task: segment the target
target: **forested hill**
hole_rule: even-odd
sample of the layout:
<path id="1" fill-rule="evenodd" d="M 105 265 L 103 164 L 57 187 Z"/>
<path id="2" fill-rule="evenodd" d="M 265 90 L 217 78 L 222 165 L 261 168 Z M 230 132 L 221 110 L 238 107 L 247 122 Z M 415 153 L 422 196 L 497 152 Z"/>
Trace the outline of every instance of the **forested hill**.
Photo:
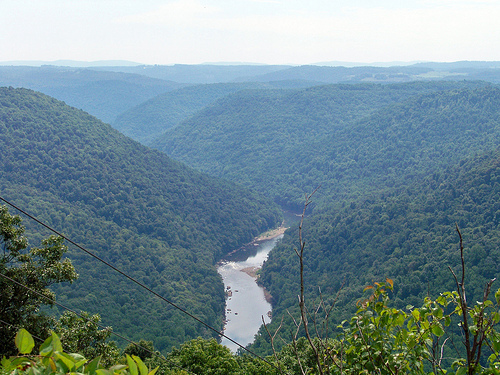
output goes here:
<path id="1" fill-rule="evenodd" d="M 222 254 L 250 241 L 255 235 L 280 223 L 280 213 L 276 206 L 262 197 L 230 183 L 213 179 L 171 160 L 165 155 L 140 145 L 84 112 L 42 94 L 25 89 L 0 88 L 0 191 L 2 196 L 31 212 L 87 248 L 138 279 L 160 294 L 182 306 L 215 327 L 222 328 L 224 301 L 223 285 L 213 266 Z M 207 331 L 169 306 L 159 302 L 121 277 L 76 249 L 70 249 L 70 256 L 81 278 L 72 286 L 67 285 L 58 289 L 59 300 L 71 307 L 102 313 L 103 323 L 112 325 L 117 332 L 136 340 L 140 338 L 153 340 L 157 349 L 164 349 L 201 335 L 210 335 Z M 30 225 L 32 244 L 48 233 Z"/>
<path id="2" fill-rule="evenodd" d="M 340 295 L 330 322 L 332 327 L 354 310 L 365 286 L 390 278 L 394 280 L 393 304 L 399 308 L 409 305 L 419 306 L 427 295 L 434 299 L 442 292 L 455 290 L 455 281 L 448 267 L 460 275 L 459 237 L 454 228 L 457 223 L 464 237 L 467 293 L 469 301 L 481 301 L 486 282 L 500 276 L 500 150 L 462 159 L 448 168 L 442 168 L 427 176 L 404 187 L 389 189 L 382 193 L 372 194 L 351 202 L 343 207 L 326 206 L 305 220 L 303 237 L 306 242 L 305 259 L 305 273 L 310 310 L 319 300 L 319 289 L 329 304 L 340 290 Z M 297 257 L 292 249 L 298 245 L 298 230 L 286 232 L 283 241 L 270 255 L 261 272 L 260 280 L 274 297 L 273 329 L 285 318 L 284 327 L 291 325 L 287 311 L 296 311 L 299 286 Z M 267 334 L 263 330 L 253 349 L 269 350 Z M 456 148 L 464 150 L 458 142 Z"/>
<path id="3" fill-rule="evenodd" d="M 230 95 L 199 112 L 181 125 L 169 131 L 155 142 L 154 146 L 175 158 L 210 174 L 239 182 L 269 195 L 283 206 L 299 208 L 304 192 L 310 191 L 322 184 L 323 196 L 353 194 L 365 188 L 374 187 L 373 178 L 379 182 L 401 172 L 394 163 L 406 163 L 405 171 L 410 172 L 409 165 L 439 156 L 438 138 L 426 139 L 434 130 L 443 141 L 453 143 L 462 138 L 479 146 L 483 140 L 456 131 L 498 114 L 496 104 L 481 104 L 484 96 L 489 97 L 486 103 L 498 102 L 498 88 L 475 89 L 489 84 L 478 82 L 421 82 L 395 85 L 335 85 L 314 87 L 302 90 L 249 90 Z M 423 126 L 436 122 L 437 128 Z M 461 94 L 450 91 L 464 89 Z M 494 133 L 499 130 L 487 128 Z"/>
<path id="4" fill-rule="evenodd" d="M 179 83 L 157 79 L 140 75 L 117 72 L 99 71 L 89 69 L 51 66 L 34 67 L 18 66 L 0 66 L 0 86 L 8 86 L 29 88 L 39 91 L 63 101 L 67 104 L 84 110 L 104 121 L 110 123 L 121 113 L 155 96 L 183 86 Z"/>
<path id="5" fill-rule="evenodd" d="M 244 89 L 263 87 L 266 85 L 255 83 L 221 83 L 217 84 L 207 84 L 190 86 L 165 93 L 157 96 L 132 108 L 118 116 L 112 125 L 122 133 L 144 144 L 148 144 L 157 139 L 163 132 L 176 126 L 199 110 L 220 98 Z"/>

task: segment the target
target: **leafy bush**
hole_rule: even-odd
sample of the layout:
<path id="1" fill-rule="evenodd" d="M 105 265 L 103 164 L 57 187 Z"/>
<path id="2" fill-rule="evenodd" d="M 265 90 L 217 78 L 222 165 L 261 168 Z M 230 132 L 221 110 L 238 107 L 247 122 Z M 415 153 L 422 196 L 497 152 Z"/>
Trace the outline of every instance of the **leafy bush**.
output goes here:
<path id="1" fill-rule="evenodd" d="M 15 340 L 16 347 L 21 355 L 19 356 L 2 359 L 0 370 L 2 375 L 6 374 L 15 375 L 44 375 L 49 374 L 53 375 L 75 373 L 86 375 L 154 375 L 158 369 L 149 370 L 139 357 L 126 355 L 127 365 L 121 364 L 114 365 L 108 368 L 104 368 L 100 363 L 100 356 L 90 361 L 80 354 L 64 352 L 59 338 L 54 332 L 40 347 L 39 355 L 30 355 L 35 345 L 33 338 L 25 329 L 21 329 L 17 334 Z"/>

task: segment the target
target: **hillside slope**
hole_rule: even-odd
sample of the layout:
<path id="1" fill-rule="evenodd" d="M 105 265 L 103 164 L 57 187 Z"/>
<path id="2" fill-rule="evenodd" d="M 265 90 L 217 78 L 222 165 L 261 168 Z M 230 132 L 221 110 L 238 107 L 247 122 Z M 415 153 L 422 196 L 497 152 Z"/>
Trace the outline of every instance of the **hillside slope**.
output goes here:
<path id="1" fill-rule="evenodd" d="M 340 291 L 330 322 L 331 328 L 356 309 L 356 302 L 362 298 L 364 287 L 391 277 L 395 285 L 392 303 L 403 310 L 407 305 L 420 306 L 425 296 L 437 297 L 442 292 L 455 290 L 455 281 L 448 267 L 460 275 L 460 263 L 459 238 L 455 230 L 457 224 L 464 238 L 467 294 L 470 301 L 482 300 L 485 283 L 500 276 L 500 151 L 497 150 L 468 158 L 403 187 L 390 189 L 355 200 L 343 207 L 334 206 L 324 207 L 305 219 L 303 237 L 306 242 L 305 261 L 305 278 L 310 310 L 319 302 L 319 289 L 326 303 L 331 303 Z M 284 327 L 291 325 L 287 311 L 297 314 L 297 296 L 299 292 L 298 261 L 293 249 L 298 243 L 298 232 L 296 228 L 287 232 L 283 241 L 270 255 L 261 272 L 260 280 L 273 296 L 273 331 L 284 317 Z M 270 351 L 267 334 L 262 330 L 253 348 L 263 352 Z"/>
<path id="2" fill-rule="evenodd" d="M 0 88 L 0 191 L 2 196 L 36 215 L 87 248 L 141 281 L 170 300 L 182 306 L 216 328 L 222 328 L 224 297 L 222 282 L 213 265 L 222 255 L 249 241 L 259 233 L 278 224 L 281 216 L 278 208 L 262 197 L 233 184 L 207 177 L 131 140 L 89 115 L 42 94 L 24 89 Z M 73 308 L 102 313 L 103 323 L 113 326 L 117 332 L 136 340 L 140 338 L 153 340 L 157 349 L 167 349 L 190 338 L 213 335 L 170 306 L 162 303 L 76 249 L 70 249 L 70 256 L 81 278 L 73 285 L 57 288 L 59 300 Z M 31 243 L 48 234 L 36 226 L 29 225 Z"/>
<path id="3" fill-rule="evenodd" d="M 364 171 L 362 163 L 382 162 L 385 157 L 378 149 L 381 141 L 394 149 L 393 139 L 379 139 L 379 131 L 374 129 L 371 120 L 361 120 L 380 111 L 382 117 L 390 113 L 392 106 L 424 93 L 488 85 L 480 82 L 463 83 L 437 82 L 433 83 L 413 83 L 397 85 L 335 85 L 314 87 L 302 90 L 249 90 L 230 95 L 199 112 L 178 127 L 167 132 L 156 140 L 152 145 L 175 158 L 209 174 L 238 182 L 268 195 L 285 207 L 299 208 L 303 194 L 322 184 L 324 192 L 356 190 L 361 178 L 366 180 L 365 186 L 372 184 L 369 179 L 377 177 L 377 170 Z M 377 159 L 368 153 L 360 154 L 364 143 L 377 150 Z M 461 103 L 454 103 L 456 110 L 460 110 Z M 428 116 L 435 116 L 436 112 L 429 112 Z M 410 142 L 413 135 L 406 134 Z M 397 113 L 406 121 L 403 113 Z M 354 161 L 361 157 L 367 160 Z M 450 133 L 450 137 L 459 135 Z M 422 116 L 427 116 L 424 110 Z"/>
<path id="4" fill-rule="evenodd" d="M 132 108 L 118 116 L 112 126 L 124 134 L 144 144 L 149 144 L 156 140 L 162 133 L 176 126 L 199 110 L 220 98 L 240 90 L 251 88 L 256 88 L 264 85 L 255 83 L 223 83 L 219 84 L 208 84 L 191 86 L 171 91 L 157 96 Z"/>

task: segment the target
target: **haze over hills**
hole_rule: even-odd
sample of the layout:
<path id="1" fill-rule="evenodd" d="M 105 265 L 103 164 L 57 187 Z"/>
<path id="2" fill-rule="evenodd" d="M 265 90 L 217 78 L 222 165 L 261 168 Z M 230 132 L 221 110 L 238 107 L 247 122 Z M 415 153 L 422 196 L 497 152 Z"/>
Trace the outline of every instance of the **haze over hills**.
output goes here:
<path id="1" fill-rule="evenodd" d="M 0 66 L 0 85 L 29 88 L 40 91 L 64 101 L 68 104 L 84 110 L 106 122 L 113 123 L 119 115 L 155 96 L 187 85 L 238 82 L 249 82 L 272 83 L 275 87 L 290 88 L 298 88 L 330 83 L 353 83 L 368 82 L 385 83 L 406 82 L 416 80 L 483 80 L 493 82 L 500 82 L 498 63 L 494 62 L 420 63 L 411 65 L 383 67 L 365 66 L 343 67 L 321 66 L 313 65 L 301 66 L 279 65 L 182 65 L 136 65 L 132 63 L 113 67 L 113 61 L 107 61 L 91 63 L 64 61 L 59 61 L 71 65 L 87 65 L 86 67 L 64 66 Z"/>
<path id="2" fill-rule="evenodd" d="M 177 126 L 203 108 L 228 95 L 235 92 L 252 89 L 301 88 L 316 85 L 309 81 L 279 81 L 267 83 L 252 82 L 234 83 L 226 83 L 195 85 L 171 91 L 157 96 L 128 110 L 117 117 L 112 126 L 126 135 L 146 145 L 152 144 L 168 130 Z"/>
<path id="3" fill-rule="evenodd" d="M 154 78 L 178 82 L 188 84 L 203 84 L 242 81 L 246 81 L 247 77 L 251 77 L 285 69 L 290 66 L 284 65 L 198 65 L 176 64 L 174 65 L 146 65 L 134 67 L 114 67 L 104 68 L 106 67 L 94 68 L 100 70 L 107 70 L 127 73 L 138 74 Z"/>
<path id="4" fill-rule="evenodd" d="M 0 86 L 7 86 L 31 88 L 64 101 L 69 105 L 85 110 L 107 123 L 114 121 L 117 115 L 138 104 L 157 95 L 184 86 L 178 83 L 155 79 L 145 76 L 115 72 L 105 72 L 79 68 L 46 66 L 38 67 L 10 66 L 0 67 Z"/>
<path id="5" fill-rule="evenodd" d="M 137 66 L 142 64 L 134 62 L 123 60 L 111 60 L 89 61 L 64 60 L 48 61 L 21 60 L 23 61 L 0 61 L 0 66 L 29 66 L 36 67 L 45 66 L 74 67 L 91 67 L 114 66 Z"/>
<path id="6" fill-rule="evenodd" d="M 221 83 L 223 84 L 201 85 L 196 85 L 183 88 L 159 95 L 149 100 L 134 107 L 118 116 L 112 126 L 124 134 L 144 144 L 149 144 L 166 131 L 176 126 L 199 110 L 220 98 L 241 90 L 260 87 L 265 85 L 250 83 Z"/>
<path id="7" fill-rule="evenodd" d="M 459 80 L 474 80 L 481 79 L 492 82 L 500 82 L 500 75 L 498 70 L 499 62 L 491 61 L 463 61 L 452 63 L 440 63 L 426 62 L 410 64 L 389 64 L 380 63 L 375 65 L 351 63 L 337 64 L 327 63 L 321 64 L 315 63 L 300 66 L 292 65 L 186 65 L 181 64 L 168 66 L 163 65 L 127 67 L 98 67 L 94 69 L 115 71 L 145 75 L 150 77 L 191 84 L 202 83 L 242 82 L 250 81 L 267 82 L 286 80 L 302 80 L 326 83 L 349 83 L 372 82 L 387 83 L 404 82 L 418 80 L 434 80 L 438 79 Z"/>
<path id="8" fill-rule="evenodd" d="M 214 265 L 222 255 L 248 242 L 258 234 L 281 223 L 281 215 L 277 207 L 263 197 L 228 182 L 216 180 L 188 168 L 160 153 L 144 147 L 91 116 L 45 95 L 24 89 L 2 88 L 0 94 L 0 190 L 2 197 L 17 204 L 100 256 L 218 329 L 222 329 L 224 305 L 224 291 L 220 276 L 216 273 Z M 171 307 L 160 302 L 90 257 L 71 247 L 70 256 L 81 278 L 73 284 L 57 287 L 59 301 L 71 307 L 101 314 L 104 323 L 130 338 L 152 340 L 160 351 L 201 335 L 207 337 L 213 334 Z M 29 227 L 29 237 L 33 244 L 48 234 L 25 220 Z"/>

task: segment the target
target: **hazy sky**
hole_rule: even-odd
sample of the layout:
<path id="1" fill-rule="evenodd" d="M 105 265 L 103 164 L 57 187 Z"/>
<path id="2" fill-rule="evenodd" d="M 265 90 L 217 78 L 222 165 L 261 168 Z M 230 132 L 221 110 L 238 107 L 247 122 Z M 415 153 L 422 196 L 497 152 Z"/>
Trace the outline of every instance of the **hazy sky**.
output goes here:
<path id="1" fill-rule="evenodd" d="M 67 59 L 88 61 L 103 60 L 128 60 L 149 64 L 221 62 L 291 63 L 300 64 L 329 61 L 375 62 L 388 61 L 415 61 L 500 60 L 500 0 L 231 0 L 0 0 L 0 61 L 25 60 L 52 60 Z"/>

